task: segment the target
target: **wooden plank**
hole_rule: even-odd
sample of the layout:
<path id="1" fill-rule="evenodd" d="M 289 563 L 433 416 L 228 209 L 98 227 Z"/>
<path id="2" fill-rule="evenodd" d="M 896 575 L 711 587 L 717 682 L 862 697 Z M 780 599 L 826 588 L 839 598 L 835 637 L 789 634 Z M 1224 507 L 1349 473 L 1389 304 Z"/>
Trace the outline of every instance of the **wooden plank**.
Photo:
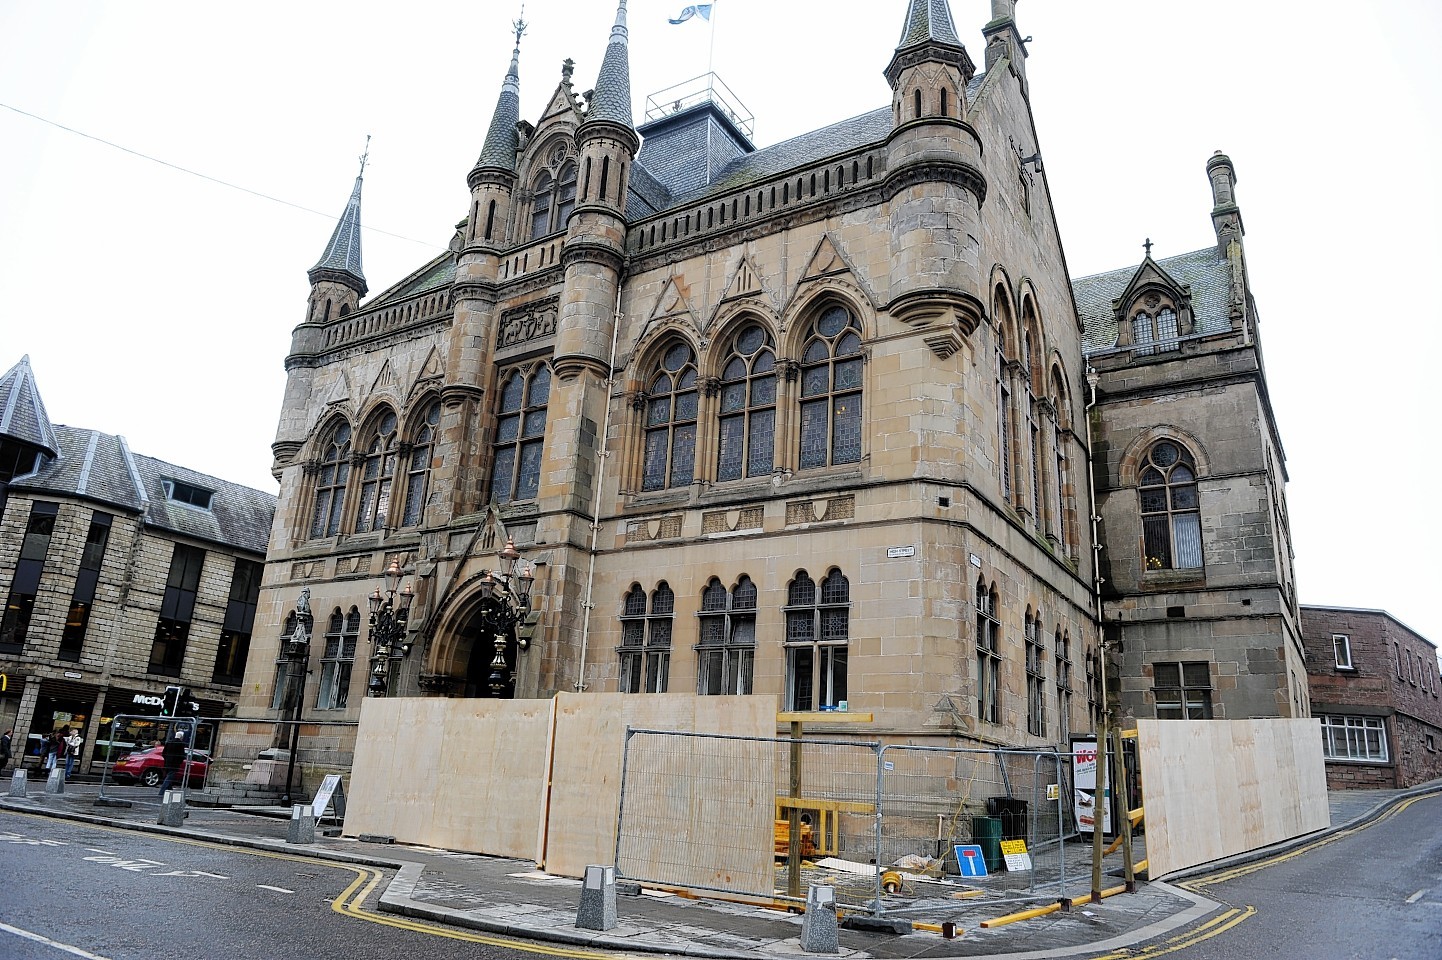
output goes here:
<path id="1" fill-rule="evenodd" d="M 865 814 L 875 814 L 875 804 L 870 802 L 825 800 L 812 798 L 798 797 L 777 797 L 775 806 L 782 808 L 812 809 Z"/>
<path id="2" fill-rule="evenodd" d="M 776 715 L 777 724 L 806 723 L 818 723 L 822 724 L 839 723 L 873 723 L 873 714 L 869 712 L 831 711 L 808 711 L 804 712 L 781 712 Z"/>

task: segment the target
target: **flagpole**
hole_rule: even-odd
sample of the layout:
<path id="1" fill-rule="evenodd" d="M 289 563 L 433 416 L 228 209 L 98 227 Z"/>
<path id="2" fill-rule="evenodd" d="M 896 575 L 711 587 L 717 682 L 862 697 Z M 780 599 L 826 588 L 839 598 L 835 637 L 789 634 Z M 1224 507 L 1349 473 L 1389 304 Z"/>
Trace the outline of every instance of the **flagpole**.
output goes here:
<path id="1" fill-rule="evenodd" d="M 715 21 L 718 14 L 719 2 L 713 0 L 708 23 L 710 34 L 709 39 L 707 81 L 713 101 L 715 97 L 714 88 L 715 83 L 714 66 L 714 51 Z M 714 121 L 708 118 L 707 123 L 706 163 L 705 171 L 706 177 L 706 185 L 710 185 L 711 177 L 712 132 Z"/>

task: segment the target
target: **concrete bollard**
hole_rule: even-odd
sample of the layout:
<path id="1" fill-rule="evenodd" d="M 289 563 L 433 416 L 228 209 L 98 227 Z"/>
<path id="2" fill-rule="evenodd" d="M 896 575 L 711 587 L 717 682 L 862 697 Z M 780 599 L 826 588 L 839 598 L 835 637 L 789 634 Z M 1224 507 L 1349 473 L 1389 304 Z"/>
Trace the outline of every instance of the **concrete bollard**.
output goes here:
<path id="1" fill-rule="evenodd" d="M 16 769 L 13 772 L 8 795 L 13 798 L 26 798 L 28 786 L 28 774 L 26 770 L 22 769 Z"/>
<path id="2" fill-rule="evenodd" d="M 167 790 L 163 796 L 157 823 L 161 825 L 173 827 L 183 827 L 186 816 L 184 793 L 182 790 Z"/>
<path id="3" fill-rule="evenodd" d="M 617 923 L 617 912 L 615 870 L 614 866 L 587 865 L 585 873 L 583 887 L 575 927 L 582 929 L 605 931 L 613 929 Z"/>
<path id="4" fill-rule="evenodd" d="M 64 794 L 65 790 L 65 781 L 64 770 L 58 767 L 50 770 L 45 786 L 45 793 L 48 795 L 57 795 Z"/>
<path id="5" fill-rule="evenodd" d="M 839 939 L 834 886 L 817 884 L 808 886 L 806 910 L 803 919 L 800 945 L 802 950 L 811 953 L 839 953 Z"/>
<path id="6" fill-rule="evenodd" d="M 288 829 L 286 842 L 293 844 L 310 844 L 315 842 L 315 830 L 316 820 L 311 806 L 297 804 L 292 806 L 292 815 Z"/>

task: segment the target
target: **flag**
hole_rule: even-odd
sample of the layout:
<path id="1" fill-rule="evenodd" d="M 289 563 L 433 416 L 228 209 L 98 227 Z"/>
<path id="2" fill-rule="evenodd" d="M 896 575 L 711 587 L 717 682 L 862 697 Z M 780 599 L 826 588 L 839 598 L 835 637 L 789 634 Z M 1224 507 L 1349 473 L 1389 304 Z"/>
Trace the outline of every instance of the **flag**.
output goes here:
<path id="1" fill-rule="evenodd" d="M 693 4 L 683 8 L 678 17 L 668 20 L 671 25 L 682 24 L 694 16 L 698 15 L 704 20 L 710 21 L 712 4 Z"/>

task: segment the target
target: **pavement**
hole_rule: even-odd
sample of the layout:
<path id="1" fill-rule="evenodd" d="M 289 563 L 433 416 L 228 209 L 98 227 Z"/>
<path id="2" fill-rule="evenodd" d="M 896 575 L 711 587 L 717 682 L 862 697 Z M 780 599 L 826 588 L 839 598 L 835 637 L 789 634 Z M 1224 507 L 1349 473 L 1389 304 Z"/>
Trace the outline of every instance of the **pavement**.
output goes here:
<path id="1" fill-rule="evenodd" d="M 291 810 L 283 807 L 243 808 L 188 807 L 184 828 L 158 826 L 159 800 L 149 788 L 119 792 L 133 802 L 129 807 L 97 805 L 98 785 L 72 782 L 63 794 L 45 794 L 43 781 L 31 779 L 26 797 L 0 797 L 0 809 L 379 867 L 392 873 L 377 906 L 378 910 L 484 932 L 571 946 L 735 960 L 776 960 L 807 955 L 800 946 L 802 916 L 769 905 L 691 898 L 662 891 L 625 891 L 617 899 L 618 925 L 605 933 L 576 928 L 581 881 L 540 873 L 534 862 L 318 834 L 313 844 L 286 844 Z M 909 901 L 903 919 L 927 924 L 954 923 L 958 934 L 949 940 L 933 930 L 914 929 L 902 934 L 844 927 L 838 932 L 841 958 L 925 958 L 1002 956 L 1022 960 L 1118 950 L 1195 924 L 1223 906 L 1171 883 L 1138 881 L 1136 890 L 1039 917 L 988 929 L 978 923 L 1040 903 L 1002 903 L 992 898 Z M 1268 857 L 1367 822 L 1410 797 L 1442 791 L 1442 778 L 1409 790 L 1330 791 L 1331 828 L 1170 876 L 1175 881 Z M 1105 889 L 1119 884 L 1120 854 L 1106 860 Z M 1078 872 L 1067 892 L 1080 897 L 1090 885 L 1089 870 Z M 1083 860 L 1090 852 L 1082 844 L 1069 844 L 1068 852 Z"/>

